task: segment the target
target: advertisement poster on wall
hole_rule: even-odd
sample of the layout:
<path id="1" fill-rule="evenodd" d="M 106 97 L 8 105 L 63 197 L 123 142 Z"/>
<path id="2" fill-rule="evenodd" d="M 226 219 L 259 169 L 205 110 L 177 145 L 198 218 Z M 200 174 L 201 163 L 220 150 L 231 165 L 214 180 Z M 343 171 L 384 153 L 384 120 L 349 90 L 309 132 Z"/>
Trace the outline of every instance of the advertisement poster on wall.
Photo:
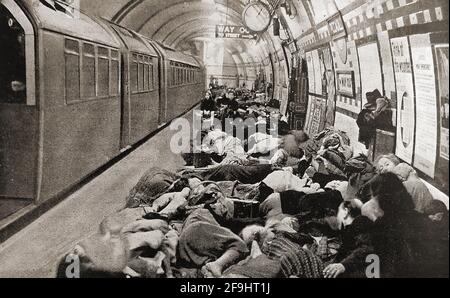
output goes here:
<path id="1" fill-rule="evenodd" d="M 305 130 L 309 135 L 310 133 L 311 121 L 313 113 L 314 113 L 315 105 L 315 97 L 311 95 L 308 95 L 308 101 L 306 117 L 305 124 Z"/>
<path id="2" fill-rule="evenodd" d="M 421 171 L 434 179 L 435 171 L 437 144 L 437 129 L 438 125 L 437 112 L 436 84 L 434 68 L 433 55 L 430 38 L 428 34 L 410 36 L 412 58 L 415 82 L 416 100 L 416 120 L 419 125 L 416 126 L 416 138 L 414 154 L 414 166 Z"/>
<path id="3" fill-rule="evenodd" d="M 323 111 L 322 113 L 323 107 L 322 100 L 321 98 L 313 97 L 314 104 L 314 108 L 311 111 L 310 122 L 309 131 L 309 135 L 313 136 L 319 132 L 321 128 L 320 128 Z"/>
<path id="4" fill-rule="evenodd" d="M 436 53 L 437 67 L 437 78 L 439 90 L 439 100 L 440 122 L 440 146 L 439 151 L 440 157 L 448 161 L 449 159 L 449 88 L 448 84 L 449 80 L 449 48 L 448 44 L 446 45 L 437 45 L 435 49 Z"/>
<path id="5" fill-rule="evenodd" d="M 314 70 L 314 76 L 315 88 L 314 90 L 310 90 L 310 93 L 313 93 L 317 95 L 322 95 L 323 91 L 323 86 L 322 82 L 324 70 L 324 66 L 323 63 L 319 57 L 319 55 L 318 50 L 315 50 L 311 52 L 312 54 L 312 58 Z"/>
<path id="6" fill-rule="evenodd" d="M 415 113 L 414 90 L 412 70 L 411 59 L 409 49 L 409 44 L 408 37 L 399 37 L 391 39 L 391 46 L 393 58 L 395 79 L 396 79 L 397 99 L 397 119 L 398 119 L 396 136 L 396 155 L 407 163 L 412 163 L 413 153 L 413 148 L 415 140 L 415 135 L 414 131 L 415 125 Z"/>
<path id="7" fill-rule="evenodd" d="M 364 106 L 367 102 L 366 96 L 365 96 L 367 92 L 371 92 L 377 89 L 382 93 L 383 91 L 382 73 L 377 42 L 373 42 L 358 47 L 358 52 L 360 64 L 361 83 L 362 105 Z"/>
<path id="8" fill-rule="evenodd" d="M 307 52 L 306 55 L 307 67 L 308 77 L 309 89 L 309 93 L 314 93 L 315 89 L 315 80 L 314 69 L 313 58 L 311 52 Z"/>
<path id="9" fill-rule="evenodd" d="M 330 48 L 328 47 L 322 49 L 321 53 L 322 59 L 326 69 L 326 74 L 325 72 L 326 80 L 326 94 L 327 98 L 325 116 L 325 125 L 326 127 L 335 125 L 336 96 L 336 86 L 333 65 L 333 60 Z"/>

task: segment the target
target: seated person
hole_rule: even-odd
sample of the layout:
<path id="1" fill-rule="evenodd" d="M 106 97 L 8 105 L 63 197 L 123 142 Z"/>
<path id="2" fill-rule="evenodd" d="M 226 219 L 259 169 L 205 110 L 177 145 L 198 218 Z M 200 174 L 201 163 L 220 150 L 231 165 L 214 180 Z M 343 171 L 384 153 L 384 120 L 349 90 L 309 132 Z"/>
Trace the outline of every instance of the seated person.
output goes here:
<path id="1" fill-rule="evenodd" d="M 371 230 L 375 253 L 380 257 L 381 278 L 392 277 L 401 278 L 410 277 L 440 277 L 448 275 L 448 250 L 446 255 L 442 253 L 446 250 L 441 249 L 441 237 L 434 223 L 425 215 L 421 214 L 414 210 L 415 206 L 411 197 L 398 177 L 392 173 L 384 173 L 377 176 L 370 181 L 366 187 L 370 198 L 362 207 L 362 214 L 375 223 Z"/>
<path id="2" fill-rule="evenodd" d="M 214 100 L 210 91 L 207 91 L 204 98 L 201 102 L 201 104 L 200 109 L 203 111 L 212 112 L 217 110 L 216 103 Z"/>
<path id="3" fill-rule="evenodd" d="M 221 277 L 224 270 L 231 265 L 237 262 L 246 256 L 248 252 L 247 246 L 239 236 L 235 234 L 229 229 L 225 227 L 227 222 L 233 218 L 234 208 L 233 202 L 221 196 L 216 203 L 210 204 L 206 204 L 204 208 L 197 209 L 190 214 L 185 221 L 180 235 L 178 249 L 179 261 L 186 267 L 200 268 L 206 277 Z"/>

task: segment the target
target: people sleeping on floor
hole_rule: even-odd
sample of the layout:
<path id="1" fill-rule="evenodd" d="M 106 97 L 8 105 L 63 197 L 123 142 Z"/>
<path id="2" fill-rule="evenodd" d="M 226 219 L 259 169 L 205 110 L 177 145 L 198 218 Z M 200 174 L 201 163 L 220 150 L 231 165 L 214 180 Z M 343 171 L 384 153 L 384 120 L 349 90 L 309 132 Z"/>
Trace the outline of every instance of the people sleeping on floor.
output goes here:
<path id="1" fill-rule="evenodd" d="M 74 275 L 73 259 L 80 260 L 79 277 L 184 278 L 188 277 L 289 278 L 444 277 L 448 277 L 448 211 L 446 205 L 434 199 L 413 168 L 392 155 L 381 156 L 372 164 L 365 151 L 351 143 L 346 133 L 330 127 L 309 138 L 303 131 L 290 131 L 277 139 L 266 132 L 258 132 L 243 140 L 220 129 L 208 129 L 200 134 L 206 139 L 203 153 L 210 157 L 208 166 L 199 168 L 188 166 L 174 172 L 156 168 L 149 169 L 129 192 L 124 209 L 104 219 L 96 233 L 89 235 L 62 258 L 58 268 L 58 277 L 69 277 Z M 268 115 L 274 112 L 260 103 L 248 102 L 237 101 L 245 111 L 246 117 Z M 249 144 L 260 144 L 257 150 L 247 148 Z M 266 140 L 270 150 L 260 150 Z M 271 146 L 273 139 L 278 146 Z"/>

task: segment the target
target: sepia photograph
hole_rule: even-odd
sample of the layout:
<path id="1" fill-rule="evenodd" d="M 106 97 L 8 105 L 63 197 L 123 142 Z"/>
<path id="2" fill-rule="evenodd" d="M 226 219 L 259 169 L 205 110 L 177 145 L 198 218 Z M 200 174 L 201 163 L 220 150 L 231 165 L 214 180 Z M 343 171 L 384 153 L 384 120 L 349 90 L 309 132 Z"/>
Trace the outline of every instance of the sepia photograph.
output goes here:
<path id="1" fill-rule="evenodd" d="M 175 294 L 275 294 L 283 289 L 274 282 L 283 278 L 298 286 L 296 279 L 350 279 L 449 278 L 449 2 L 445 0 L 0 0 L 0 278 L 31 279 L 171 279 L 174 285 L 162 284 Z"/>

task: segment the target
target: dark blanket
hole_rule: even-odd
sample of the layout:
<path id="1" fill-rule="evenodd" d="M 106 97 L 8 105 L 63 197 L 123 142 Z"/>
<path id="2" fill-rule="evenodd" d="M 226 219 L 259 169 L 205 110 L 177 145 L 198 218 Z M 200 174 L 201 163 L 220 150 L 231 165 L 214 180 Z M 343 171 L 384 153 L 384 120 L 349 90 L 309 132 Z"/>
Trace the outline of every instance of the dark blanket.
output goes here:
<path id="1" fill-rule="evenodd" d="M 325 188 L 327 184 L 333 181 L 347 181 L 348 179 L 347 177 L 340 175 L 332 174 L 328 174 L 320 173 L 316 172 L 312 178 L 312 180 L 314 183 L 318 183 L 321 187 L 321 188 Z"/>
<path id="2" fill-rule="evenodd" d="M 280 194 L 282 210 L 284 214 L 293 215 L 301 214 L 303 216 L 307 216 L 310 218 L 322 218 L 331 211 L 337 212 L 339 205 L 342 203 L 343 199 L 339 191 L 333 190 L 329 190 L 319 193 L 307 194 L 300 192 L 292 191 L 288 191 Z"/>
<path id="3" fill-rule="evenodd" d="M 222 165 L 211 169 L 206 170 L 198 174 L 206 181 L 238 181 L 244 184 L 253 184 L 257 183 L 261 181 L 274 171 L 272 165 L 254 165 L 250 166 L 230 165 Z"/>
<path id="4" fill-rule="evenodd" d="M 180 177 L 177 175 L 166 170 L 158 168 L 152 168 L 147 171 L 134 187 L 131 190 L 126 200 L 126 208 L 135 208 L 142 204 L 150 204 L 157 198 L 166 192 L 173 183 Z"/>

